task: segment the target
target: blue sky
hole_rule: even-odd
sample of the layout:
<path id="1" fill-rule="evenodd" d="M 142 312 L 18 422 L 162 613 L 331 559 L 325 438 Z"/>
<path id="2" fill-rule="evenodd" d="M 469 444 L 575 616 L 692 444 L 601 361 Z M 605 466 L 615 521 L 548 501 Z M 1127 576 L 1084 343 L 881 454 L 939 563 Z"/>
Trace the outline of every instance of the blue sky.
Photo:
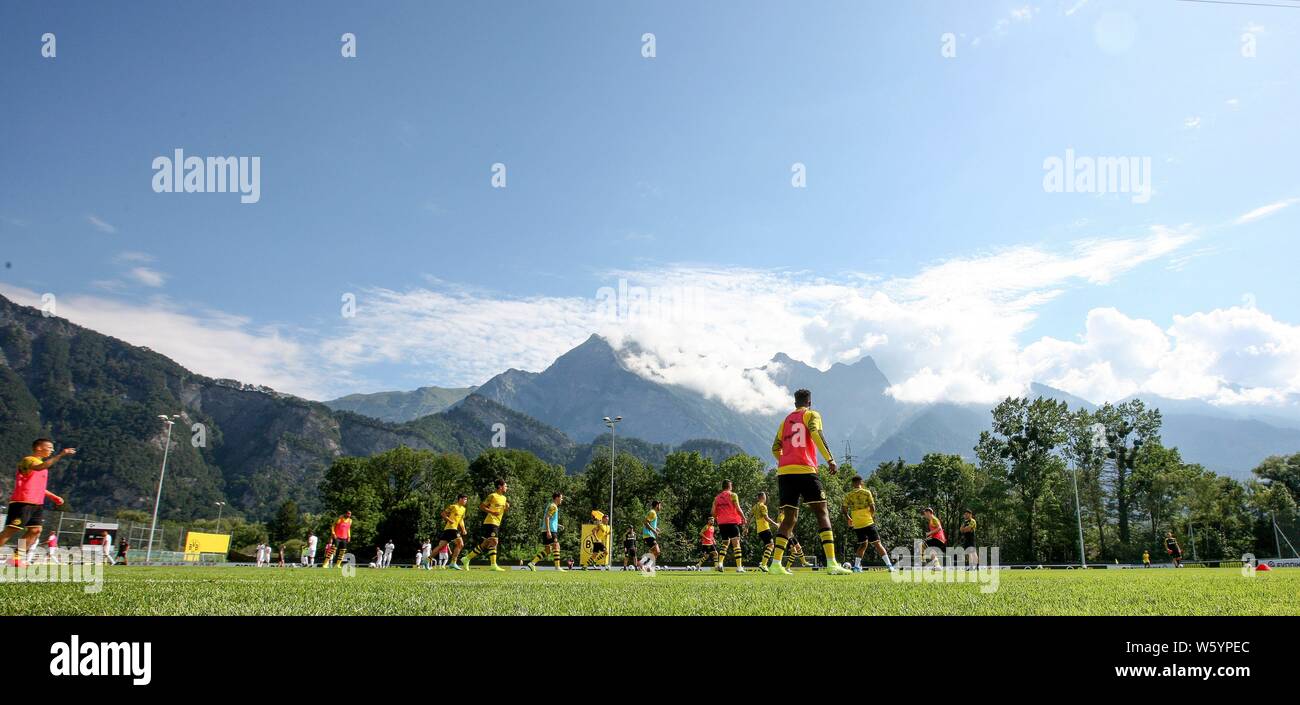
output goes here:
<path id="1" fill-rule="evenodd" d="M 776 394 L 742 373 L 780 350 L 821 365 L 872 353 L 906 399 L 989 398 L 1033 377 L 1094 399 L 1142 390 L 1240 403 L 1224 389 L 1255 388 L 1254 402 L 1300 392 L 1300 304 L 1294 295 L 1300 134 L 1297 130 L 1300 9 L 1151 1 L 953 2 L 660 2 L 347 3 L 125 4 L 7 4 L 0 11 L 0 91 L 4 96 L 0 223 L 5 260 L 0 293 L 26 303 L 55 292 L 62 316 L 170 355 L 198 372 L 264 383 L 308 396 L 478 382 L 506 366 L 536 369 L 592 332 L 644 345 L 638 368 L 751 407 Z M 150 162 L 178 148 L 190 155 L 261 157 L 261 201 L 246 205 L 230 194 L 154 193 Z M 1069 148 L 1081 155 L 1150 158 L 1153 193 L 1146 204 L 1121 194 L 1046 193 L 1043 163 Z M 633 285 L 700 291 L 692 320 L 593 317 L 599 287 L 616 286 L 621 275 Z M 508 188 L 491 188 L 491 164 L 506 164 Z M 339 56 L 343 32 L 357 35 L 357 58 Z M 355 319 L 339 315 L 345 291 L 359 298 Z M 40 56 L 44 32 L 57 35 L 57 57 Z M 807 188 L 790 185 L 794 163 L 806 165 Z M 655 58 L 641 55 L 646 32 L 655 34 Z M 953 33 L 956 56 L 942 56 L 943 34 Z"/>

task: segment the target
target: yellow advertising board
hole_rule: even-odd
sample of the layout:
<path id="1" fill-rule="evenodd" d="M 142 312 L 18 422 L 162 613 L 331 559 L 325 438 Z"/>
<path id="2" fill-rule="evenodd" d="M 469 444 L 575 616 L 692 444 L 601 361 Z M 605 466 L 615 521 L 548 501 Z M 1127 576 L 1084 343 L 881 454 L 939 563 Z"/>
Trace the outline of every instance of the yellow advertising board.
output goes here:
<path id="1" fill-rule="evenodd" d="M 582 524 L 581 531 L 580 565 L 585 566 L 592 553 L 592 547 L 594 543 L 594 534 L 595 524 Z M 609 546 L 607 542 L 606 547 L 606 556 L 604 565 L 609 565 L 610 557 Z"/>
<path id="2" fill-rule="evenodd" d="M 198 561 L 201 553 L 218 553 L 224 555 L 229 551 L 230 535 L 226 534 L 215 534 L 189 531 L 185 541 L 185 561 Z"/>

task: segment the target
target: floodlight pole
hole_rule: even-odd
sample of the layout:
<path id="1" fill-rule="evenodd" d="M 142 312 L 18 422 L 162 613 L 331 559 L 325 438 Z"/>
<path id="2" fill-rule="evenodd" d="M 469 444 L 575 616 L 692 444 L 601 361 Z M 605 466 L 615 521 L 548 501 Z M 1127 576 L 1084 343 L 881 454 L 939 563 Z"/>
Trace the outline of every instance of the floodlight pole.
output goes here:
<path id="1" fill-rule="evenodd" d="M 1079 551 L 1081 565 L 1082 569 L 1087 567 L 1085 550 L 1081 518 L 1081 507 L 1078 489 L 1078 477 L 1079 469 L 1076 463 L 1075 471 L 1073 475 L 1073 486 L 1076 505 L 1076 517 L 1078 533 Z"/>
<path id="2" fill-rule="evenodd" d="M 611 532 L 614 531 L 614 487 L 615 483 L 614 476 L 616 466 L 615 443 L 615 425 L 621 421 L 623 417 L 619 416 L 611 417 L 604 417 L 602 422 L 610 429 L 611 435 L 611 466 L 610 489 L 609 515 L 609 523 Z"/>
<path id="3" fill-rule="evenodd" d="M 179 415 L 159 415 L 159 417 L 166 425 L 167 430 L 164 448 L 164 454 L 156 496 L 149 539 L 147 543 L 146 560 L 144 564 L 148 565 L 151 561 L 151 553 L 156 527 L 162 487 L 164 482 L 172 429 L 175 423 L 173 419 L 179 418 Z"/>

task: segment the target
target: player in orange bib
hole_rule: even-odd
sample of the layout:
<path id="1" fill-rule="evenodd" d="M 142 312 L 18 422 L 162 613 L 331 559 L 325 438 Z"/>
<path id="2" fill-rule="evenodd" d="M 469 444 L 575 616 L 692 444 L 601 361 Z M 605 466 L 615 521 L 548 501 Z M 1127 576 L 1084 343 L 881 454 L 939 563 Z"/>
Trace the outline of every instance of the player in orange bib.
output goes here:
<path id="1" fill-rule="evenodd" d="M 818 451 L 826 458 L 828 472 L 834 476 L 838 467 L 825 442 L 820 414 L 811 409 L 812 399 L 810 390 L 798 389 L 794 395 L 796 409 L 787 415 L 782 421 L 772 445 L 772 452 L 777 461 L 779 506 L 785 512 L 778 531 L 769 572 L 775 574 L 790 575 L 781 563 L 797 522 L 800 503 L 807 504 L 815 514 L 819 527 L 819 536 L 827 563 L 826 573 L 830 575 L 844 575 L 852 573 L 839 565 L 836 559 L 834 539 L 826 496 L 818 476 Z"/>
<path id="2" fill-rule="evenodd" d="M 731 558 L 735 562 L 737 572 L 744 573 L 741 545 L 741 536 L 747 520 L 740 505 L 739 497 L 733 491 L 733 484 L 731 480 L 723 480 L 722 490 L 714 499 L 712 514 L 717 523 L 719 535 L 726 545 L 720 552 L 716 568 L 722 571 L 726 559 Z"/>
<path id="3" fill-rule="evenodd" d="M 43 506 L 47 497 L 57 506 L 63 504 L 63 499 L 47 490 L 48 471 L 59 459 L 76 454 L 75 448 L 64 448 L 57 454 L 53 453 L 54 442 L 46 438 L 40 438 L 33 442 L 31 455 L 23 458 L 18 465 L 14 489 L 8 506 L 5 528 L 0 533 L 0 547 L 5 546 L 11 537 L 22 532 L 18 545 L 15 549 L 11 563 L 14 567 L 24 567 L 27 563 L 22 559 L 29 553 L 41 534 L 43 523 Z"/>
<path id="4" fill-rule="evenodd" d="M 333 541 L 335 548 L 336 565 L 340 565 L 344 562 L 350 540 L 350 534 L 352 522 L 352 515 L 350 511 L 347 511 L 335 521 L 332 528 L 333 537 Z M 327 558 L 326 567 L 331 567 Z"/>

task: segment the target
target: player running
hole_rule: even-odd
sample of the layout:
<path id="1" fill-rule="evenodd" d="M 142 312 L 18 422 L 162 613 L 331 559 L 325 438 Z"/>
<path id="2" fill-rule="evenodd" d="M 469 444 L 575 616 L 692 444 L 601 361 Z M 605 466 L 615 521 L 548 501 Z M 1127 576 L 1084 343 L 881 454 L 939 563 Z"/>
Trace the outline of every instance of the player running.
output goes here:
<path id="1" fill-rule="evenodd" d="M 893 571 L 893 566 L 880 538 L 874 522 L 875 500 L 873 494 L 864 486 L 862 477 L 856 475 L 852 480 L 852 488 L 844 497 L 842 511 L 855 533 L 858 542 L 855 551 L 855 557 L 852 570 L 856 573 L 862 572 L 861 563 L 868 545 L 872 545 L 889 570 Z"/>
<path id="2" fill-rule="evenodd" d="M 466 533 L 464 519 L 468 497 L 465 493 L 460 493 L 454 502 L 446 506 L 440 515 L 443 521 L 443 528 L 439 536 L 439 543 L 432 553 L 439 554 L 448 546 L 452 546 L 451 553 L 451 568 L 455 570 L 463 570 L 457 561 L 464 544 L 461 536 Z M 424 558 L 428 560 L 428 554 Z"/>
<path id="3" fill-rule="evenodd" d="M 797 522 L 800 503 L 808 504 L 816 516 L 824 555 L 827 561 L 827 575 L 842 575 L 851 573 L 836 562 L 834 538 L 825 494 L 818 476 L 818 451 L 826 458 L 828 471 L 832 476 L 837 472 L 838 466 L 825 442 L 820 414 L 811 409 L 812 395 L 808 389 L 799 389 L 794 394 L 795 410 L 787 415 L 778 429 L 772 447 L 772 452 L 777 461 L 779 503 L 785 514 L 777 533 L 770 573 L 789 575 L 781 563 Z"/>
<path id="4" fill-rule="evenodd" d="M 968 571 L 978 569 L 979 561 L 975 535 L 977 524 L 972 511 L 968 509 L 963 512 L 963 519 L 959 529 L 959 539 L 967 560 Z"/>
<path id="5" fill-rule="evenodd" d="M 660 531 L 658 524 L 659 519 L 658 513 L 662 505 L 661 500 L 654 500 L 649 511 L 643 520 L 642 533 L 642 539 L 648 551 L 640 558 L 639 565 L 644 574 L 652 575 L 655 570 L 655 563 L 661 552 L 657 541 Z"/>
<path id="6" fill-rule="evenodd" d="M 741 545 L 741 532 L 747 521 L 740 505 L 739 497 L 732 491 L 733 485 L 732 480 L 723 480 L 722 490 L 714 499 L 712 514 L 718 525 L 718 533 L 725 543 L 717 562 L 717 569 L 721 572 L 728 557 L 733 559 L 738 573 L 744 573 Z"/>
<path id="7" fill-rule="evenodd" d="M 718 571 L 723 571 L 722 562 L 717 549 L 715 537 L 716 523 L 714 516 L 710 516 L 699 533 L 701 558 L 692 569 L 697 571 L 702 567 L 706 560 L 714 564 Z"/>
<path id="8" fill-rule="evenodd" d="M 925 552 L 933 554 L 936 566 L 942 567 L 944 551 L 946 547 L 946 537 L 942 523 L 932 508 L 926 507 L 922 513 L 926 523 Z"/>
<path id="9" fill-rule="evenodd" d="M 552 495 L 552 501 L 548 504 L 541 522 L 541 533 L 540 538 L 542 546 L 537 555 L 526 566 L 528 570 L 535 571 L 537 561 L 541 560 L 548 554 L 552 556 L 555 569 L 562 571 L 567 570 L 561 566 L 559 529 L 559 508 L 564 498 L 562 493 L 557 492 Z"/>
<path id="10" fill-rule="evenodd" d="M 8 506 L 5 528 L 0 533 L 0 547 L 6 546 L 11 537 L 22 532 L 11 559 L 11 566 L 24 568 L 28 563 L 23 559 L 33 548 L 42 532 L 44 502 L 48 498 L 57 506 L 63 505 L 63 499 L 47 490 L 48 471 L 58 460 L 76 454 L 75 448 L 65 448 L 54 454 L 54 442 L 47 438 L 39 438 L 32 443 L 32 454 L 23 458 L 18 464 L 13 492 Z"/>
<path id="11" fill-rule="evenodd" d="M 594 510 L 590 513 L 597 523 L 592 530 L 592 548 L 587 562 L 583 567 L 584 571 L 589 567 L 596 566 L 595 570 L 608 569 L 607 561 L 608 555 L 607 545 L 610 538 L 611 528 L 608 522 L 608 517 L 598 510 Z"/>
<path id="12" fill-rule="evenodd" d="M 1150 553 L 1148 549 L 1144 549 L 1142 556 L 1142 560 L 1144 568 L 1151 568 Z"/>
<path id="13" fill-rule="evenodd" d="M 762 572 L 767 572 L 770 559 L 774 548 L 772 527 L 775 523 L 768 514 L 767 501 L 767 496 L 765 492 L 760 492 L 756 502 L 752 509 L 752 513 L 754 518 L 759 539 L 763 544 L 763 553 L 758 567 Z"/>
<path id="14" fill-rule="evenodd" d="M 332 531 L 334 546 L 334 555 L 337 565 L 341 566 L 345 559 L 350 538 L 352 522 L 352 515 L 351 511 L 347 511 L 333 523 Z M 325 567 L 331 567 L 328 559 Z"/>
<path id="15" fill-rule="evenodd" d="M 499 542 L 498 538 L 504 513 L 508 510 L 509 504 L 505 495 L 509 487 L 505 479 L 495 479 L 495 491 L 486 497 L 479 507 L 486 515 L 480 528 L 480 542 L 461 561 L 462 568 L 467 569 L 474 558 L 485 553 L 489 560 L 491 570 L 501 572 L 506 570 L 497 565 L 497 549 Z"/>
<path id="16" fill-rule="evenodd" d="M 1172 531 L 1167 531 L 1164 541 L 1166 550 L 1171 557 L 1173 561 L 1175 568 L 1182 568 L 1182 551 Z M 3 545 L 1 541 L 0 545 Z"/>

